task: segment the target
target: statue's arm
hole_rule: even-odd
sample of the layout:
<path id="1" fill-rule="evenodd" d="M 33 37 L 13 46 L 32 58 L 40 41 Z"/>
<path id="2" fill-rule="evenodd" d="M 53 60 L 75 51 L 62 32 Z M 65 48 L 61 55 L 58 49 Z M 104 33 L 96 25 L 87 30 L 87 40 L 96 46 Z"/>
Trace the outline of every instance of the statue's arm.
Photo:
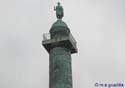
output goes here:
<path id="1" fill-rule="evenodd" d="M 61 7 L 61 10 L 64 11 L 63 7 Z"/>
<path id="2" fill-rule="evenodd" d="M 56 7 L 54 5 L 54 11 L 56 11 Z"/>

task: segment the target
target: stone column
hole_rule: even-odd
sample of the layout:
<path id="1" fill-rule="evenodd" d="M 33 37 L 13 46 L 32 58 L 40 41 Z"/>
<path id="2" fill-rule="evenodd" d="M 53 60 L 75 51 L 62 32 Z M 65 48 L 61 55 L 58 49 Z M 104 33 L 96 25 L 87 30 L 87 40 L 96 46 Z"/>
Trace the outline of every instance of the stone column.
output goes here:
<path id="1" fill-rule="evenodd" d="M 50 70 L 49 75 L 49 88 L 72 88 L 72 76 L 71 61 L 71 51 L 68 49 L 62 46 L 58 47 L 60 46 L 56 47 L 55 47 L 50 50 L 50 54 L 49 54 L 50 56 L 49 61 L 50 59 L 49 64 L 49 72 Z"/>

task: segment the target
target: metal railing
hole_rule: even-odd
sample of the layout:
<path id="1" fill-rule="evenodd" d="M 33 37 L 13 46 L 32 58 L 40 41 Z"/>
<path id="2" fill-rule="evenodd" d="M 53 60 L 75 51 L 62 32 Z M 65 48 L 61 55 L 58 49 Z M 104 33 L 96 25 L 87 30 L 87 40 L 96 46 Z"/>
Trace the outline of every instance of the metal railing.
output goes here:
<path id="1" fill-rule="evenodd" d="M 51 39 L 50 34 L 51 33 L 44 33 L 43 36 L 43 41 L 48 40 L 50 40 Z M 75 45 L 76 43 L 76 41 L 70 32 L 69 37 L 69 38 Z"/>
<path id="2" fill-rule="evenodd" d="M 76 40 L 75 39 L 70 32 L 69 37 L 72 41 L 73 42 L 76 44 Z"/>
<path id="3" fill-rule="evenodd" d="M 46 40 L 50 40 L 51 38 L 50 37 L 50 33 L 44 33 L 43 36 L 43 41 Z"/>

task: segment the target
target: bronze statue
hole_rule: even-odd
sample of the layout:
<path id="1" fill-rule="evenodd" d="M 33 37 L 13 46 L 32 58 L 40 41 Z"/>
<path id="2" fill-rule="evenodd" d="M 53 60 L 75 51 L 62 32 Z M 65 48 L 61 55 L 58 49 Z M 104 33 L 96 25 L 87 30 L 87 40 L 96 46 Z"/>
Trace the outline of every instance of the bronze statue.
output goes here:
<path id="1" fill-rule="evenodd" d="M 56 16 L 58 19 L 62 19 L 63 15 L 64 17 L 63 8 L 60 4 L 60 2 L 58 2 L 56 8 L 54 5 L 54 11 L 56 11 Z"/>

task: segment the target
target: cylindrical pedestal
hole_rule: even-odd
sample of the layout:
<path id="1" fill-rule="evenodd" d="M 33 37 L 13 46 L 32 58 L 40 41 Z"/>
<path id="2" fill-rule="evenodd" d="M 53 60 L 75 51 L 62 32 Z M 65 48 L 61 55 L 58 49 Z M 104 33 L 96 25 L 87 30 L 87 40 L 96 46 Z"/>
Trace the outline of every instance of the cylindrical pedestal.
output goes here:
<path id="1" fill-rule="evenodd" d="M 49 74 L 49 88 L 72 88 L 72 77 L 71 62 L 71 54 L 70 50 L 65 48 L 66 47 L 56 47 L 50 50 L 50 59 L 49 64 L 50 62 L 49 71 L 50 71 Z"/>

